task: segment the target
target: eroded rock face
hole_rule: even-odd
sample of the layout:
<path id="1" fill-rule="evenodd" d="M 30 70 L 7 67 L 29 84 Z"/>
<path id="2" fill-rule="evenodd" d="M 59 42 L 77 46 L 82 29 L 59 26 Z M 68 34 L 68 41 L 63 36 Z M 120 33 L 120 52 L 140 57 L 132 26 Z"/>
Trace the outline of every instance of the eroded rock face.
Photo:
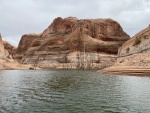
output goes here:
<path id="1" fill-rule="evenodd" d="M 117 64 L 114 65 L 129 66 L 141 66 L 145 68 L 148 67 L 150 67 L 150 58 L 148 57 L 150 54 L 150 27 L 147 27 L 147 28 L 141 31 L 134 36 L 133 37 L 133 38 L 124 43 L 120 49 L 119 53 L 118 53 L 120 57 L 119 59 L 118 57 Z"/>
<path id="2" fill-rule="evenodd" d="M 12 56 L 12 51 L 15 47 L 10 44 L 7 42 L 2 40 L 2 37 L 0 33 L 0 58 L 5 59 L 6 58 L 10 58 L 11 60 Z"/>
<path id="3" fill-rule="evenodd" d="M 33 36 L 29 34 L 22 37 L 22 38 L 17 49 L 17 54 L 21 56 L 19 60 L 18 61 L 22 63 L 32 64 L 34 65 L 38 65 L 42 67 L 53 67 L 53 66 L 50 65 L 55 65 L 54 67 L 59 67 L 58 65 L 63 65 L 62 68 L 67 62 L 67 65 L 74 65 L 74 67 L 85 67 L 83 66 L 78 66 L 84 64 L 88 65 L 94 63 L 93 67 L 98 64 L 105 64 L 107 60 L 108 61 L 112 64 L 114 63 L 116 58 L 113 56 L 118 54 L 118 48 L 126 41 L 130 39 L 129 35 L 126 34 L 121 27 L 117 22 L 111 19 L 82 19 L 80 20 L 74 17 L 63 18 L 59 17 L 55 19 L 54 20 L 50 26 L 40 35 L 35 35 Z M 100 58 L 103 63 L 100 63 Z M 105 57 L 101 56 L 105 54 Z M 95 67 L 99 67 L 101 66 L 97 66 Z"/>
<path id="4" fill-rule="evenodd" d="M 107 68 L 103 70 L 100 71 L 106 73 L 123 74 L 141 75 L 149 75 L 150 73 L 150 54 L 150 26 L 136 34 L 135 36 L 123 44 L 121 48 L 120 46 L 120 51 L 118 52 L 119 56 L 116 63 L 115 62 L 114 66 Z"/>
<path id="5" fill-rule="evenodd" d="M 0 34 L 0 70 L 3 70 L 8 69 L 6 70 L 11 69 L 29 69 L 30 65 L 24 65 L 17 63 L 19 62 L 14 61 L 12 57 L 14 50 L 15 48 L 16 50 L 16 48 L 7 42 L 2 40 L 2 36 Z"/>
<path id="6" fill-rule="evenodd" d="M 11 53 L 9 53 L 10 49 L 13 49 L 13 46 L 7 42 L 2 40 L 2 37 L 0 33 L 0 59 L 4 59 L 7 58 L 11 57 Z M 11 59 L 12 58 L 10 58 L 10 59 Z"/>
<path id="7" fill-rule="evenodd" d="M 50 26 L 42 33 L 42 37 L 46 37 L 50 39 L 50 41 L 56 41 L 55 43 L 59 45 L 63 45 L 66 43 L 68 43 L 64 46 L 64 49 L 74 50 L 78 50 L 83 48 L 83 40 L 85 43 L 86 51 L 104 52 L 112 54 L 117 54 L 118 50 L 118 49 L 123 43 L 129 39 L 129 36 L 124 32 L 119 24 L 115 21 L 111 19 L 85 19 L 79 20 L 76 18 L 71 17 L 63 19 L 59 17 L 60 18 L 56 18 Z M 49 45 L 53 45 L 55 44 L 50 44 L 49 42 Z M 53 37 L 58 37 L 54 39 Z"/>
<path id="8" fill-rule="evenodd" d="M 1 33 L 0 36 L 0 58 L 4 58 L 5 56 L 5 51 L 3 43 Z"/>
<path id="9" fill-rule="evenodd" d="M 30 48 L 34 41 L 35 40 L 41 37 L 41 34 L 26 34 L 22 36 L 18 46 L 17 48 L 13 50 L 13 57 L 16 61 L 21 62 L 19 61 L 23 59 L 22 58 L 26 53 L 29 48 Z"/>
<path id="10" fill-rule="evenodd" d="M 40 37 L 40 34 L 26 34 L 22 36 L 20 41 L 16 52 L 17 54 L 21 54 L 25 53 L 28 49 L 29 47 L 30 49 L 31 44 L 32 46 L 33 41 Z"/>
<path id="11" fill-rule="evenodd" d="M 5 51 L 9 52 L 8 53 L 8 57 L 12 58 L 12 55 L 15 53 L 13 53 L 16 49 L 17 48 L 6 41 L 3 41 L 3 43 Z"/>
<path id="12" fill-rule="evenodd" d="M 132 37 L 134 38 L 132 38 L 126 42 L 121 46 L 118 54 L 121 56 L 125 56 L 134 54 L 141 53 L 143 51 L 149 50 L 150 48 L 150 27 L 147 27 L 147 28 L 141 31 L 134 36 Z"/>

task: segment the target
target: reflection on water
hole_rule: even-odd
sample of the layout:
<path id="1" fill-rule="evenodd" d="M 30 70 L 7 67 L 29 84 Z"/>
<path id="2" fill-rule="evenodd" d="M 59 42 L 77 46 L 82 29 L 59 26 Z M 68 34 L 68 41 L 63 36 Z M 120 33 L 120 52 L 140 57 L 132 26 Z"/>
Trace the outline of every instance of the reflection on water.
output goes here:
<path id="1" fill-rule="evenodd" d="M 71 70 L 28 70 L 24 71 L 18 70 L 14 70 L 10 71 L 0 71 L 0 113 L 60 113 L 150 113 L 150 95 L 149 97 L 150 91 L 150 78 L 148 77 L 123 76 L 105 75 L 100 74 L 93 71 Z"/>

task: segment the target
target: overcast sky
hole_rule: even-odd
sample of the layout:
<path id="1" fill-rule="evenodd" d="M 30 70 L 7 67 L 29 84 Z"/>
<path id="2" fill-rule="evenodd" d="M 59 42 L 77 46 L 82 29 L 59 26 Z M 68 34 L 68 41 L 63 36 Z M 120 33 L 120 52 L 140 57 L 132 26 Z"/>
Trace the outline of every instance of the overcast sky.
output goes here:
<path id="1" fill-rule="evenodd" d="M 0 0 L 0 32 L 3 38 L 3 40 L 5 40 L 16 46 L 18 45 L 20 39 L 23 34 L 36 33 L 40 33 L 50 25 L 54 18 L 58 17 L 62 17 L 64 18 L 69 16 L 73 16 L 79 18 L 79 19 L 84 18 L 111 18 L 119 22 L 123 28 L 125 32 L 129 34 L 131 37 L 136 33 L 145 28 L 150 24 L 150 0 Z"/>

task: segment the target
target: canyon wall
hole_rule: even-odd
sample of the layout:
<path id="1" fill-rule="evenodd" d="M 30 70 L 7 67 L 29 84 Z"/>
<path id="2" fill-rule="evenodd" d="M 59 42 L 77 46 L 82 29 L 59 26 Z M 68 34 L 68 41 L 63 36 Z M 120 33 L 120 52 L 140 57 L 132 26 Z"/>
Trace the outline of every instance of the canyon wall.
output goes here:
<path id="1" fill-rule="evenodd" d="M 114 65 L 114 66 L 103 70 L 103 72 L 110 73 L 117 73 L 134 74 L 150 74 L 150 69 L 149 71 L 150 65 L 150 32 L 150 26 L 148 26 L 148 27 L 144 29 L 139 32 L 129 40 L 127 41 L 119 48 L 117 61 Z"/>
<path id="2" fill-rule="evenodd" d="M 65 18 L 57 17 L 59 18 L 54 19 L 50 26 L 46 29 L 40 34 L 29 34 L 23 35 L 21 39 L 18 47 L 15 52 L 14 58 L 20 63 L 25 64 L 30 64 L 36 67 L 37 66 L 43 68 L 99 68 L 103 68 L 111 66 L 115 63 L 116 59 L 116 56 L 118 52 L 118 48 L 121 47 L 124 42 L 130 39 L 129 35 L 126 34 L 123 30 L 119 23 L 111 19 L 78 19 L 75 17 L 71 17 Z"/>
<path id="3" fill-rule="evenodd" d="M 118 53 L 119 57 L 117 61 L 117 64 L 115 65 L 120 65 L 133 66 L 137 66 L 148 67 L 146 68 L 150 67 L 150 57 L 149 59 L 150 51 L 150 27 L 148 27 L 138 33 L 134 36 L 133 37 L 133 38 L 124 43 L 120 48 L 119 52 Z"/>
<path id="4" fill-rule="evenodd" d="M 24 65 L 17 63 L 19 62 L 14 61 L 13 56 L 15 50 L 16 52 L 16 47 L 13 46 L 6 41 L 4 41 L 3 42 L 2 37 L 0 33 L 0 70 L 5 70 L 9 69 L 7 70 L 14 69 L 28 69 L 32 66 L 30 65 Z"/>

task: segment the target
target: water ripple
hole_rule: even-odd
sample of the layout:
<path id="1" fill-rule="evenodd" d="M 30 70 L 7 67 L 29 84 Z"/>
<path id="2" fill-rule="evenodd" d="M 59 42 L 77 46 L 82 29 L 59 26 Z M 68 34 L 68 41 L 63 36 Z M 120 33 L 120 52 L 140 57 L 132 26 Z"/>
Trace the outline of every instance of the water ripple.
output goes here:
<path id="1" fill-rule="evenodd" d="M 71 70 L 45 70 L 27 71 L 15 70 L 13 71 L 1 71 L 0 74 L 0 113 L 60 113 L 150 113 L 150 95 L 149 97 L 150 91 L 150 78 L 146 77 L 119 76 L 109 75 L 104 75 L 97 73 L 93 71 Z"/>

